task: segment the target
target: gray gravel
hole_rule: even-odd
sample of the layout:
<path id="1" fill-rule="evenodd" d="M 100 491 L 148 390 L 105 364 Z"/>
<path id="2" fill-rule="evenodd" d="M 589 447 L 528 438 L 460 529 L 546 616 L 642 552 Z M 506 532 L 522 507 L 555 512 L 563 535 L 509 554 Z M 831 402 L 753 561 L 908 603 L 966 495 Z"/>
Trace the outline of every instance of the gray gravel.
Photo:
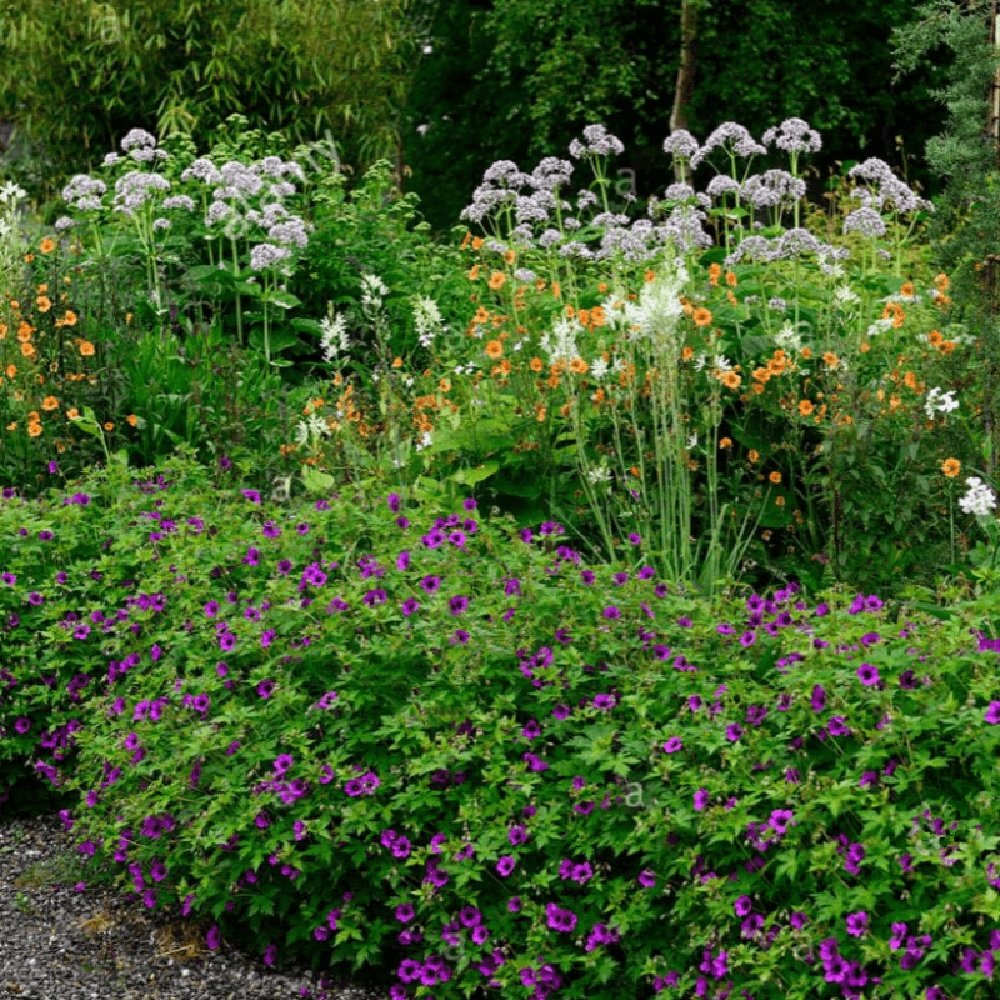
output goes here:
<path id="1" fill-rule="evenodd" d="M 274 974 L 257 960 L 225 947 L 209 953 L 186 921 L 171 922 L 163 915 L 151 915 L 112 890 L 90 886 L 82 893 L 73 889 L 82 876 L 57 816 L 26 820 L 0 819 L 0 998 L 14 1000 L 261 1000 L 310 996 L 317 1000 L 373 1000 L 387 994 L 349 985 L 323 987 L 309 974 Z"/>

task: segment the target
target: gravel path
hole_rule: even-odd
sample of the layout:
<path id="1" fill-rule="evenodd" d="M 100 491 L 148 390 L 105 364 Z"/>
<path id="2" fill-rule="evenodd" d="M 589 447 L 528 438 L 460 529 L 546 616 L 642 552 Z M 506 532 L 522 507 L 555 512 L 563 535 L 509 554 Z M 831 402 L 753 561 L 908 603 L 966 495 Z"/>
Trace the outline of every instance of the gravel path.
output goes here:
<path id="1" fill-rule="evenodd" d="M 163 915 L 151 915 L 113 891 L 92 887 L 78 893 L 73 887 L 81 877 L 57 816 L 26 820 L 0 820 L 0 998 L 14 1000 L 284 1000 L 299 997 L 333 1000 L 369 1000 L 386 995 L 353 986 L 331 986 L 324 990 L 308 972 L 296 975 L 270 973 L 255 959 L 226 948 L 214 953 L 206 951 L 199 937 L 183 922 L 170 923 Z"/>

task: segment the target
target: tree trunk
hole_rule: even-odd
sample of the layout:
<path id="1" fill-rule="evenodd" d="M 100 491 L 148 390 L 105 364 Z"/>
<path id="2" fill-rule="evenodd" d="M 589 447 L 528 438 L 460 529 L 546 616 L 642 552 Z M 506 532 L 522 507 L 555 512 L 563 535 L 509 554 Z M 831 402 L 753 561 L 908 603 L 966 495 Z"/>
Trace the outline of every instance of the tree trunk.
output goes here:
<path id="1" fill-rule="evenodd" d="M 697 8 L 699 0 L 681 0 L 680 17 L 680 51 L 679 62 L 675 84 L 674 98 L 670 118 L 670 127 L 671 131 L 687 127 L 687 108 L 693 92 L 695 76 L 695 54 L 697 35 Z M 682 167 L 678 164 L 674 169 L 680 171 Z M 677 180 L 683 180 L 682 175 L 678 175 Z"/>

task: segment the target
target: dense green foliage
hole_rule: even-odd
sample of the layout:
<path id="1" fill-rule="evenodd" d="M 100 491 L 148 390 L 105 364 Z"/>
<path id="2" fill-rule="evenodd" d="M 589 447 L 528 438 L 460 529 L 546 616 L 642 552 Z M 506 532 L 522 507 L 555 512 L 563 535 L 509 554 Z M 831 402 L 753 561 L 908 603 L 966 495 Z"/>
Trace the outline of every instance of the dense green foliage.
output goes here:
<path id="1" fill-rule="evenodd" d="M 115 882 L 140 905 L 192 921 L 213 951 L 224 938 L 253 947 L 268 966 L 296 960 L 335 974 L 362 968 L 397 1000 L 503 995 L 535 1000 L 688 997 L 989 1000 L 1000 955 L 1000 689 L 1000 531 L 994 473 L 1000 256 L 991 257 L 997 202 L 996 149 L 979 138 L 996 57 L 984 40 L 985 4 L 685 2 L 697 84 L 672 111 L 679 4 L 662 2 L 251 3 L 182 5 L 206 30 L 182 26 L 176 7 L 122 3 L 75 7 L 61 39 L 77 43 L 61 77 L 53 67 L 53 8 L 22 4 L 11 60 L 46 62 L 34 85 L 0 68 L 0 94 L 15 91 L 20 135 L 38 137 L 39 94 L 65 102 L 52 126 L 68 155 L 44 174 L 88 162 L 34 218 L 21 187 L 0 187 L 0 810 L 56 795 L 90 880 Z M 937 208 L 870 151 L 901 155 L 895 125 L 922 103 L 942 63 L 946 131 L 929 146 L 929 161 L 948 184 Z M 354 121 L 357 156 L 390 153 L 358 175 L 342 164 L 340 137 L 308 138 L 338 116 Z M 873 43 L 893 28 L 912 103 L 884 93 L 888 62 Z M 122 99 L 162 127 L 162 138 L 117 117 Z M 335 60 L 320 58 L 334 25 L 346 30 Z M 94 97 L 70 87 L 95 69 Z M 404 164 L 415 163 L 429 223 Z"/>
<path id="2" fill-rule="evenodd" d="M 0 6 L 0 112 L 15 121 L 22 142 L 34 148 L 46 174 L 72 172 L 89 167 L 131 127 L 144 126 L 164 136 L 181 131 L 203 142 L 228 115 L 242 112 L 253 124 L 282 130 L 288 139 L 299 140 L 331 133 L 346 143 L 351 160 L 396 154 L 400 139 L 399 117 L 406 100 L 418 41 L 416 30 L 421 6 L 416 0 L 383 0 L 362 4 L 336 0 L 140 0 L 111 0 L 101 3 L 53 3 L 49 0 L 17 0 Z"/>
<path id="3" fill-rule="evenodd" d="M 484 163 L 505 156 L 520 162 L 559 153 L 588 121 L 604 121 L 625 140 L 629 155 L 621 165 L 637 176 L 639 191 L 652 191 L 662 175 L 655 136 L 668 133 L 679 48 L 678 0 L 604 0 L 583 4 L 565 0 L 455 0 L 439 4 L 431 32 L 435 52 L 419 64 L 407 111 L 410 134 L 406 158 L 413 168 L 412 184 L 424 200 L 428 217 L 437 228 L 448 227 Z M 873 155 L 908 168 L 911 181 L 935 182 L 922 167 L 923 145 L 936 130 L 942 117 L 928 90 L 940 82 L 941 69 L 928 61 L 902 81 L 894 81 L 889 42 L 893 29 L 912 20 L 919 0 L 813 0 L 805 4 L 774 0 L 699 2 L 694 87 L 687 111 L 688 127 L 703 134 L 725 119 L 740 121 L 756 134 L 775 121 L 795 115 L 807 119 L 824 134 L 824 151 L 813 163 L 821 177 L 837 172 L 838 163 Z"/>
<path id="4" fill-rule="evenodd" d="M 488 982 L 507 995 L 607 998 L 690 995 L 699 983 L 739 990 L 773 986 L 788 997 L 857 996 L 869 983 L 894 996 L 986 998 L 1000 938 L 1000 855 L 993 815 L 1000 733 L 996 665 L 996 601 L 946 609 L 940 621 L 862 594 L 806 603 L 794 587 L 711 606 L 658 580 L 639 544 L 618 564 L 588 565 L 552 521 L 530 531 L 480 514 L 476 504 L 349 493 L 276 507 L 230 478 L 175 461 L 131 481 L 119 468 L 34 501 L 0 500 L 0 609 L 6 657 L 0 680 L 0 746 L 9 776 L 24 766 L 73 792 L 78 804 L 63 813 L 94 879 L 112 879 L 149 907 L 200 919 L 210 949 L 226 934 L 252 945 L 269 965 L 294 957 L 322 968 L 373 964 L 395 979 L 392 997 L 468 996 Z"/>

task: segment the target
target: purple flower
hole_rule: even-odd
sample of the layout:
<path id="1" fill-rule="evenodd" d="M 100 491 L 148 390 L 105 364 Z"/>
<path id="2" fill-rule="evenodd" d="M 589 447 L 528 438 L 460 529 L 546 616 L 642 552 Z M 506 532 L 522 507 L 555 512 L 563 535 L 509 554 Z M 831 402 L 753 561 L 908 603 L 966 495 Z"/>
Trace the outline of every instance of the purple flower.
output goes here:
<path id="1" fill-rule="evenodd" d="M 612 694 L 597 694 L 593 700 L 594 707 L 604 711 L 613 709 L 616 703 L 616 697 Z"/>
<path id="2" fill-rule="evenodd" d="M 734 903 L 734 911 L 737 916 L 744 917 L 750 913 L 752 906 L 752 902 L 749 896 L 745 895 L 740 895 Z"/>
<path id="3" fill-rule="evenodd" d="M 655 887 L 656 881 L 655 873 L 649 869 L 643 869 L 636 878 L 639 885 L 645 888 L 651 888 Z"/>
<path id="4" fill-rule="evenodd" d="M 845 921 L 847 933 L 852 936 L 857 937 L 863 936 L 867 930 L 868 926 L 868 914 L 864 911 L 858 911 L 853 913 L 848 914 Z"/>
<path id="5" fill-rule="evenodd" d="M 460 615 L 465 612 L 469 604 L 469 598 L 463 595 L 455 595 L 449 599 L 449 608 L 451 615 L 456 616 Z"/>
<path id="6" fill-rule="evenodd" d="M 214 951 L 218 949 L 221 943 L 221 933 L 217 925 L 213 924 L 205 935 L 205 940 L 206 946 L 209 950 Z"/>
<path id="7" fill-rule="evenodd" d="M 569 933 L 573 931 L 577 922 L 577 918 L 573 911 L 560 908 L 554 903 L 549 903 L 546 907 L 546 916 L 547 926 L 551 929 L 564 933 Z"/>
<path id="8" fill-rule="evenodd" d="M 620 619 L 621 615 L 620 611 L 615 605 L 605 606 L 602 612 L 602 616 L 606 619 L 615 620 Z"/>
<path id="9" fill-rule="evenodd" d="M 516 861 L 514 857 L 509 855 L 504 855 L 499 858 L 495 867 L 497 872 L 503 877 L 509 876 L 514 870 L 516 866 Z"/>
<path id="10" fill-rule="evenodd" d="M 257 490 L 247 489 L 241 491 L 241 495 L 253 504 L 259 505 L 261 502 L 261 495 Z"/>
<path id="11" fill-rule="evenodd" d="M 842 716 L 836 715 L 831 717 L 827 728 L 831 736 L 850 736 L 852 732 Z"/>
<path id="12" fill-rule="evenodd" d="M 741 739 L 743 732 L 742 727 L 739 725 L 734 723 L 726 727 L 725 734 L 727 740 L 731 742 L 736 742 Z"/>
<path id="13" fill-rule="evenodd" d="M 395 916 L 396 920 L 402 923 L 407 923 L 413 920 L 415 915 L 415 909 L 410 903 L 398 905 L 395 911 Z"/>
<path id="14" fill-rule="evenodd" d="M 710 799 L 710 795 L 707 789 L 700 788 L 694 793 L 693 804 L 695 811 L 703 811 L 706 807 Z"/>
<path id="15" fill-rule="evenodd" d="M 671 736 L 663 745 L 663 749 L 665 753 L 672 754 L 682 749 L 684 744 L 679 736 Z"/>
<path id="16" fill-rule="evenodd" d="M 877 669 L 872 664 L 862 663 L 856 672 L 857 676 L 863 685 L 868 686 L 873 686 L 879 683 L 880 677 Z"/>
<path id="17" fill-rule="evenodd" d="M 995 725 L 1000 724 L 1000 700 L 993 700 L 990 703 L 984 715 L 984 719 L 988 724 Z"/>

